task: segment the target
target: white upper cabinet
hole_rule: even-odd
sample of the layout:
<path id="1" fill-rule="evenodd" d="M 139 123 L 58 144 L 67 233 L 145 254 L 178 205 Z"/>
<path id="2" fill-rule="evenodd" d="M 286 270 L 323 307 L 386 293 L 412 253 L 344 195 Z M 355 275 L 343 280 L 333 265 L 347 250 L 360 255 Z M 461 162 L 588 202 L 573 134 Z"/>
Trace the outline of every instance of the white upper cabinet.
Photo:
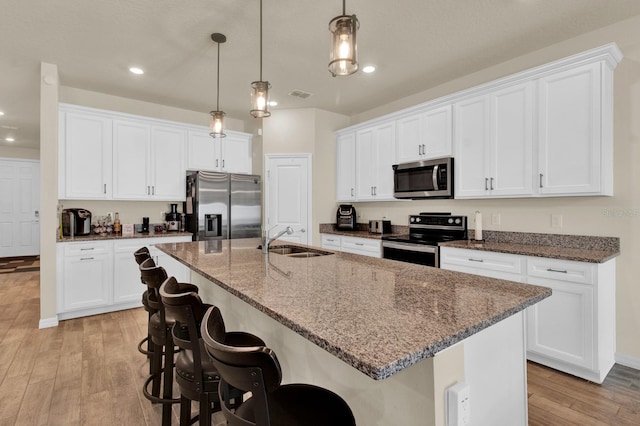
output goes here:
<path id="1" fill-rule="evenodd" d="M 385 122 L 368 128 L 364 128 L 356 132 L 356 199 L 360 201 L 377 200 L 394 200 L 393 193 L 393 171 L 392 166 L 395 161 L 395 122 Z"/>
<path id="2" fill-rule="evenodd" d="M 187 160 L 187 170 L 201 170 L 251 174 L 252 170 L 252 138 L 250 134 L 228 131 L 226 138 L 212 138 L 207 130 L 189 130 L 188 135 Z"/>
<path id="3" fill-rule="evenodd" d="M 402 163 L 451 156 L 452 152 L 452 111 L 451 104 L 421 111 L 398 118 L 396 123 L 397 131 L 397 162 Z"/>
<path id="4" fill-rule="evenodd" d="M 533 83 L 529 82 L 460 102 L 455 105 L 456 149 L 454 170 L 456 185 L 455 194 L 456 198 L 470 198 L 516 196 L 528 196 L 532 194 L 533 98 Z"/>
<path id="5" fill-rule="evenodd" d="M 113 199 L 152 200 L 183 200 L 185 196 L 185 178 L 184 155 L 185 131 L 179 128 L 152 125 L 148 123 L 132 120 L 114 120 L 113 125 L 114 186 Z"/>
<path id="6" fill-rule="evenodd" d="M 603 82 L 601 70 L 602 66 L 600 62 L 589 64 L 563 71 L 541 78 L 538 82 L 538 132 L 539 136 L 538 155 L 539 160 L 538 189 L 540 194 L 556 195 L 579 194 L 593 194 L 612 195 L 612 186 L 609 178 L 602 175 L 604 170 L 610 175 L 611 140 L 610 133 L 611 107 L 603 104 L 602 96 L 610 96 Z"/>
<path id="7" fill-rule="evenodd" d="M 87 112 L 71 112 L 61 111 L 59 118 L 59 170 L 59 191 L 58 198 L 63 199 L 110 199 L 112 190 L 112 125 L 111 120 L 100 115 Z"/>
<path id="8" fill-rule="evenodd" d="M 355 187 L 356 177 L 355 164 L 356 154 L 355 131 L 342 134 L 338 134 L 336 140 L 336 201 L 355 201 Z"/>

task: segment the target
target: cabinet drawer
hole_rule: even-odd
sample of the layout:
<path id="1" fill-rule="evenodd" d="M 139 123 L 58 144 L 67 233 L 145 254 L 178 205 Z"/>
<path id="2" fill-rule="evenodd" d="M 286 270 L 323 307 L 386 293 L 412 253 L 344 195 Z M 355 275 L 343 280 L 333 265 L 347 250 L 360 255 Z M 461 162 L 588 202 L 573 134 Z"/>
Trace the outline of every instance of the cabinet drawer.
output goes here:
<path id="1" fill-rule="evenodd" d="M 90 254 L 102 254 L 111 253 L 111 246 L 110 242 L 103 242 L 99 241 L 95 242 L 70 243 L 64 243 L 64 256 L 74 256 Z"/>
<path id="2" fill-rule="evenodd" d="M 489 270 L 497 272 L 502 272 L 514 274 L 521 274 L 523 270 L 523 258 L 516 255 L 455 248 L 441 247 L 440 252 L 440 260 L 441 264 L 455 265 L 484 270 Z"/>
<path id="3" fill-rule="evenodd" d="M 341 237 L 337 235 L 326 234 L 322 234 L 322 247 L 325 248 L 332 248 L 336 250 L 340 250 L 341 248 Z"/>
<path id="4" fill-rule="evenodd" d="M 351 253 L 367 255 L 377 257 L 381 257 L 381 241 L 376 239 L 371 239 L 351 237 L 341 237 L 341 243 L 342 251 Z"/>
<path id="5" fill-rule="evenodd" d="M 594 269 L 596 265 L 586 263 L 542 258 L 529 258 L 527 262 L 527 276 L 539 277 L 585 284 L 593 284 L 595 277 Z"/>

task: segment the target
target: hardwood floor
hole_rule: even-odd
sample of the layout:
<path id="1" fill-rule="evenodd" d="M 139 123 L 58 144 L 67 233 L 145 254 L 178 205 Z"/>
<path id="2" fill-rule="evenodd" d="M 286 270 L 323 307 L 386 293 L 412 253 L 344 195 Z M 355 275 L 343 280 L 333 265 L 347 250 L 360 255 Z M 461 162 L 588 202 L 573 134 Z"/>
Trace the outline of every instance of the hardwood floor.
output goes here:
<path id="1" fill-rule="evenodd" d="M 0 425 L 160 425 L 161 407 L 150 403 L 142 394 L 142 385 L 148 371 L 146 359 L 135 348 L 146 331 L 146 312 L 140 308 L 61 322 L 58 327 L 39 330 L 39 272 L 18 272 L 0 275 Z M 530 362 L 528 368 L 529 426 L 596 425 L 640 425 L 640 371 L 616 365 L 602 385 L 597 385 Z M 173 406 L 173 424 L 178 425 L 178 406 Z M 213 424 L 224 424 L 224 418 L 217 412 Z"/>

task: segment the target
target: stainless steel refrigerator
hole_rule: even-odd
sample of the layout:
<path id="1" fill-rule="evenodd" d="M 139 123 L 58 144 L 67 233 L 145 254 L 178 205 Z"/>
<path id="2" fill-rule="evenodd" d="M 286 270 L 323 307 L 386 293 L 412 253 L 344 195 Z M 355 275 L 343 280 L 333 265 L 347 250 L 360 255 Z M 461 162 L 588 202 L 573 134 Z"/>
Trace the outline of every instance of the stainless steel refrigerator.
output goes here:
<path id="1" fill-rule="evenodd" d="M 232 174 L 213 172 L 199 171 L 187 174 L 186 185 L 186 200 L 184 208 L 186 215 L 186 231 L 193 233 L 193 240 L 214 240 L 261 237 L 261 200 L 262 186 L 261 177 L 257 175 Z"/>

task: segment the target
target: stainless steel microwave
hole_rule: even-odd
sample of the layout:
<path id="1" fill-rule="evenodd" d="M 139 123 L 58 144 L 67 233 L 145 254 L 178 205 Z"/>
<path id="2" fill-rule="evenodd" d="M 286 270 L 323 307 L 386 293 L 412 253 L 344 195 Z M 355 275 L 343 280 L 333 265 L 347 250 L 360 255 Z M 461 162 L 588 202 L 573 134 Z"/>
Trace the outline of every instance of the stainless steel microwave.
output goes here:
<path id="1" fill-rule="evenodd" d="M 401 199 L 449 198 L 453 198 L 453 158 L 450 157 L 393 165 L 394 175 L 394 197 Z"/>

